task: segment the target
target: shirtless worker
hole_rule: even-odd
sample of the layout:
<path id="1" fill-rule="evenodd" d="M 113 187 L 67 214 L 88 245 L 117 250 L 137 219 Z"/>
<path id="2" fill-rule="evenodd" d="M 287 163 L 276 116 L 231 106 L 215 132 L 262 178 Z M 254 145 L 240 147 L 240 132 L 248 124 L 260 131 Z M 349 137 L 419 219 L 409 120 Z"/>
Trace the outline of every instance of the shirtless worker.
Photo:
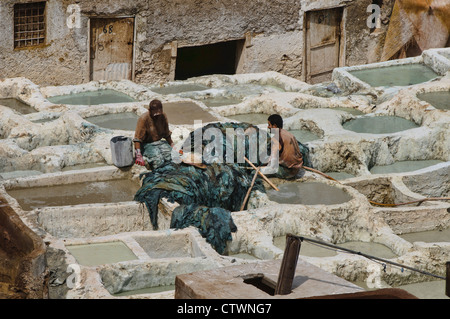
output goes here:
<path id="1" fill-rule="evenodd" d="M 273 140 L 273 147 L 279 151 L 278 171 L 273 176 L 280 178 L 288 179 L 293 178 L 298 174 L 303 165 L 303 157 L 297 140 L 294 135 L 283 128 L 283 120 L 281 116 L 277 114 L 273 114 L 268 117 L 268 129 L 279 129 L 279 140 Z"/>
<path id="2" fill-rule="evenodd" d="M 149 102 L 148 112 L 140 116 L 138 120 L 133 141 L 135 148 L 135 163 L 142 166 L 145 166 L 144 156 L 145 156 L 151 169 L 154 169 L 164 165 L 164 163 L 170 161 L 172 148 L 174 144 L 171 138 L 171 132 L 169 129 L 167 116 L 163 111 L 162 102 L 156 99 Z"/>

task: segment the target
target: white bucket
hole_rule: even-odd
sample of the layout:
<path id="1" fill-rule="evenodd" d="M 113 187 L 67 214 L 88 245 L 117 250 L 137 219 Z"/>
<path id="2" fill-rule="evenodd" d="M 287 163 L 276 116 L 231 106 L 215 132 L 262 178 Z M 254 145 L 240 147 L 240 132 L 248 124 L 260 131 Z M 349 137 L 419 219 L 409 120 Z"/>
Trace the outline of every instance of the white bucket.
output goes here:
<path id="1" fill-rule="evenodd" d="M 110 143 L 112 155 L 112 159 L 113 163 L 116 167 L 125 167 L 133 165 L 134 161 L 132 139 L 128 137 L 122 136 L 116 136 L 111 139 Z"/>

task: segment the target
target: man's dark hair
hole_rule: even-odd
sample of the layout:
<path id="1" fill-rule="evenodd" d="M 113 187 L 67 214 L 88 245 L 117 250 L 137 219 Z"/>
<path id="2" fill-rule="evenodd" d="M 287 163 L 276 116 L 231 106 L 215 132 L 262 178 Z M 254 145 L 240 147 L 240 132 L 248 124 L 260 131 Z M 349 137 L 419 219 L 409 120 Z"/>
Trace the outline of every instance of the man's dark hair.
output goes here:
<path id="1" fill-rule="evenodd" d="M 155 99 L 153 100 L 149 103 L 149 109 L 160 108 L 162 108 L 162 104 L 160 100 Z"/>
<path id="2" fill-rule="evenodd" d="M 277 114 L 273 114 L 268 117 L 268 120 L 272 125 L 276 125 L 278 127 L 276 128 L 282 129 L 283 127 L 283 120 L 281 116 Z"/>

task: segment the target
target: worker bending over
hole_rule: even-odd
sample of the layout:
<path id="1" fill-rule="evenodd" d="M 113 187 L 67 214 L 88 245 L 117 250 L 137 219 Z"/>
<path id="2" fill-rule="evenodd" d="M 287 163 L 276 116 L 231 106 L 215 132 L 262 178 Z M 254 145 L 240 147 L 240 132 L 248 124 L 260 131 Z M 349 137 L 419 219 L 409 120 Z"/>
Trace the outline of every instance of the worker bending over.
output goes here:
<path id="1" fill-rule="evenodd" d="M 154 169 L 163 165 L 171 160 L 171 152 L 174 144 L 171 138 L 171 132 L 169 128 L 167 116 L 163 111 L 163 107 L 161 101 L 155 99 L 149 103 L 148 112 L 140 116 L 138 120 L 133 141 L 135 148 L 135 163 L 142 166 L 146 165 L 144 158 L 145 157 L 150 169 Z"/>
<path id="2" fill-rule="evenodd" d="M 288 179 L 293 178 L 299 173 L 303 165 L 303 157 L 297 140 L 294 135 L 283 128 L 283 120 L 281 116 L 277 114 L 273 114 L 268 117 L 268 128 L 273 129 L 277 128 L 279 131 L 279 139 L 273 138 L 272 141 L 272 151 L 278 150 L 279 154 L 278 159 L 278 168 L 276 173 L 270 175 L 280 178 Z M 270 162 L 274 156 L 272 155 L 269 161 Z"/>

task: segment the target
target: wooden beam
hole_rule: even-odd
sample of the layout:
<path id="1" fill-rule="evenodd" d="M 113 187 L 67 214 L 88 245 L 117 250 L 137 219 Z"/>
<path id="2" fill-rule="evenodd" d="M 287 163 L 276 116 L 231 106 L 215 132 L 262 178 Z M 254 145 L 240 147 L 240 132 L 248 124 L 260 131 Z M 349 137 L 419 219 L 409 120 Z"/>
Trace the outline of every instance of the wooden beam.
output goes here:
<path id="1" fill-rule="evenodd" d="M 292 289 L 292 285 L 296 269 L 301 243 L 300 237 L 290 234 L 286 234 L 286 245 L 281 265 L 276 288 L 275 291 L 275 295 L 285 295 L 291 293 Z"/>

